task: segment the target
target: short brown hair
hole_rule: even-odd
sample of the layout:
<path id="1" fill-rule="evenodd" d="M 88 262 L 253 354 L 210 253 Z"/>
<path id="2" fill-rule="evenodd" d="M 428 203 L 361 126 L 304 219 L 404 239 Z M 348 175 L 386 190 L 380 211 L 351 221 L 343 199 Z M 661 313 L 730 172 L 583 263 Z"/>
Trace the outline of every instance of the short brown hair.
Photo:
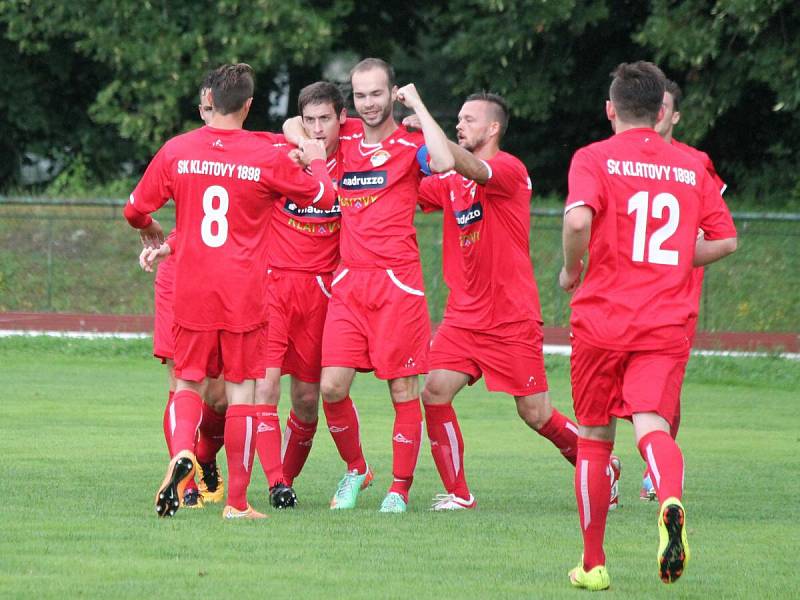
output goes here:
<path id="1" fill-rule="evenodd" d="M 673 99 L 673 108 L 674 112 L 678 112 L 680 103 L 683 98 L 683 94 L 681 88 L 675 81 L 667 79 L 665 86 L 665 92 L 669 92 Z"/>
<path id="2" fill-rule="evenodd" d="M 214 71 L 211 83 L 211 92 L 214 110 L 222 115 L 226 115 L 240 110 L 248 99 L 253 97 L 254 89 L 254 71 L 247 63 L 224 64 Z"/>
<path id="3" fill-rule="evenodd" d="M 365 58 L 353 67 L 350 72 L 350 80 L 352 84 L 353 73 L 366 71 L 374 69 L 380 69 L 384 71 L 386 75 L 389 91 L 395 86 L 396 80 L 394 69 L 390 64 L 383 60 L 378 58 Z"/>
<path id="4" fill-rule="evenodd" d="M 202 97 L 204 91 L 209 90 L 212 85 L 215 71 L 209 71 L 204 77 L 198 91 L 199 95 Z"/>
<path id="5" fill-rule="evenodd" d="M 464 102 L 477 101 L 483 101 L 490 104 L 494 113 L 494 120 L 500 124 L 500 129 L 498 138 L 502 139 L 506 132 L 508 127 L 509 115 L 509 109 L 506 100 L 498 94 L 482 91 L 469 95 Z"/>
<path id="6" fill-rule="evenodd" d="M 332 105 L 338 118 L 344 107 L 344 97 L 339 87 L 332 83 L 325 81 L 318 81 L 302 88 L 298 97 L 298 114 L 302 116 L 304 108 L 310 104 L 322 104 L 326 103 Z"/>
<path id="7" fill-rule="evenodd" d="M 632 122 L 646 122 L 654 126 L 662 106 L 665 89 L 666 79 L 661 69 L 651 62 L 643 61 L 639 61 L 632 63 L 622 63 L 610 74 L 613 78 L 609 94 L 617 113 L 622 120 Z"/>

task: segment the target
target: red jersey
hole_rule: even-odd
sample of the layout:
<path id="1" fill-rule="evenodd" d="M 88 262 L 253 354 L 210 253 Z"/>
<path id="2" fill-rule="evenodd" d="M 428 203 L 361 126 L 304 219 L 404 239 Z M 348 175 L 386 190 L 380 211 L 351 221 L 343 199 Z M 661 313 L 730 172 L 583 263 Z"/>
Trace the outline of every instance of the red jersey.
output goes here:
<path id="1" fill-rule="evenodd" d="M 339 263 L 339 238 L 341 226 L 341 214 L 338 198 L 331 209 L 324 209 L 313 206 L 302 207 L 292 199 L 284 197 L 280 201 L 271 221 L 268 260 L 269 267 L 312 273 L 326 273 L 334 271 Z M 336 187 L 341 175 L 341 144 L 336 152 L 327 162 L 328 171 Z M 340 135 L 350 135 L 363 132 L 361 119 L 347 119 L 340 131 Z"/>
<path id="2" fill-rule="evenodd" d="M 481 186 L 453 171 L 425 178 L 420 185 L 420 203 L 424 210 L 444 209 L 442 262 L 444 279 L 450 291 L 444 315 L 444 322 L 463 328 L 486 330 L 503 324 L 528 320 L 541 321 L 540 303 L 529 250 L 531 184 L 525 166 L 514 156 L 501 151 L 485 163 L 490 171 L 489 180 Z"/>
<path id="3" fill-rule="evenodd" d="M 340 141 L 342 164 L 342 176 L 339 182 L 339 197 L 343 227 L 340 240 L 341 263 L 347 267 L 388 269 L 419 263 L 419 252 L 413 220 L 417 199 L 419 183 L 423 175 L 417 157 L 424 147 L 423 133 L 410 132 L 400 125 L 387 139 L 377 144 L 365 144 L 363 133 L 341 136 Z"/>
<path id="4" fill-rule="evenodd" d="M 664 142 L 651 128 L 635 128 L 578 150 L 573 157 L 569 175 L 569 192 L 565 212 L 579 205 L 589 206 L 594 211 L 589 248 L 589 266 L 584 280 L 573 297 L 571 324 L 574 336 L 600 348 L 628 351 L 667 348 L 685 341 L 687 319 L 696 312 L 696 303 L 688 292 L 698 228 L 702 228 L 707 239 L 726 239 L 736 235 L 733 221 L 715 183 L 701 164 L 686 153 Z"/>
<path id="5" fill-rule="evenodd" d="M 727 186 L 716 171 L 713 163 L 708 154 L 698 149 L 681 142 L 673 138 L 671 142 L 671 145 L 685 152 L 700 162 L 714 181 L 721 195 L 725 192 Z"/>
<path id="6" fill-rule="evenodd" d="M 206 126 L 171 139 L 156 154 L 126 205 L 125 216 L 135 226 L 147 226 L 142 214 L 154 212 L 171 198 L 175 201 L 179 246 L 176 254 L 175 323 L 189 330 L 225 330 L 235 332 L 249 331 L 263 325 L 267 320 L 263 270 L 266 260 L 267 233 L 273 203 L 282 195 L 288 195 L 305 204 L 332 207 L 335 193 L 323 161 L 315 161 L 313 178 L 306 174 L 290 160 L 284 151 L 276 148 L 263 136 L 244 130 L 223 130 Z"/>

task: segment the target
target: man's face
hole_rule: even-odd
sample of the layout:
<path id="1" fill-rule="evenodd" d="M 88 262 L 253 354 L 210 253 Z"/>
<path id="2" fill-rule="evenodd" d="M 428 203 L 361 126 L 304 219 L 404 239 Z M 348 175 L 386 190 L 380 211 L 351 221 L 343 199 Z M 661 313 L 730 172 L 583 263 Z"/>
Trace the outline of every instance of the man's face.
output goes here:
<path id="1" fill-rule="evenodd" d="M 198 108 L 200 117 L 207 126 L 211 120 L 213 109 L 211 102 L 211 90 L 208 88 L 204 88 L 200 94 L 200 101 Z"/>
<path id="2" fill-rule="evenodd" d="M 680 112 L 674 110 L 674 99 L 671 93 L 665 92 L 663 100 L 664 116 L 656 123 L 655 128 L 656 132 L 662 137 L 671 137 L 673 129 L 680 119 Z"/>
<path id="3" fill-rule="evenodd" d="M 493 113 L 487 101 L 476 100 L 466 102 L 462 107 L 458 115 L 458 122 L 456 127 L 458 144 L 463 148 L 472 152 L 484 145 L 488 140 L 492 132 L 493 127 L 499 127 L 498 123 L 492 119 Z"/>
<path id="4" fill-rule="evenodd" d="M 346 112 L 344 108 L 338 116 L 332 103 L 320 103 L 318 104 L 309 104 L 304 107 L 302 113 L 302 122 L 308 136 L 313 139 L 322 140 L 325 145 L 328 157 L 335 152 L 338 144 L 340 127 L 344 122 L 346 118 Z"/>
<path id="5" fill-rule="evenodd" d="M 393 103 L 395 99 L 396 89 L 389 89 L 387 75 L 381 67 L 367 70 L 355 72 L 352 76 L 352 84 L 355 109 L 366 125 L 375 128 L 381 125 L 392 116 Z"/>

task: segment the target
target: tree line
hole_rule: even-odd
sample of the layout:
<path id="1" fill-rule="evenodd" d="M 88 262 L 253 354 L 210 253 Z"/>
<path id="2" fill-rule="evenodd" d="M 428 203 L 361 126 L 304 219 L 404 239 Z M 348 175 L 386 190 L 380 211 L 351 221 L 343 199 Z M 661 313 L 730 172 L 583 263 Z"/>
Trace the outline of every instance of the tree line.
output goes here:
<path id="1" fill-rule="evenodd" d="M 223 62 L 248 61 L 258 73 L 257 94 L 247 127 L 254 129 L 277 129 L 284 118 L 283 105 L 293 114 L 298 90 L 320 77 L 345 81 L 348 67 L 363 56 L 379 56 L 395 64 L 399 83 L 413 81 L 450 135 L 463 97 L 481 88 L 503 94 L 513 108 L 506 148 L 524 159 L 539 194 L 564 194 L 569 159 L 576 148 L 611 134 L 603 109 L 611 70 L 621 61 L 645 59 L 658 63 L 685 90 L 676 137 L 709 152 L 734 195 L 771 208 L 800 203 L 800 4 L 791 0 L 746 1 L 598 0 L 451 0 L 435 3 L 412 0 L 402 3 L 350 0 L 281 2 L 273 0 L 194 2 L 114 0 L 0 0 L 0 189 L 19 189 L 24 165 L 47 158 L 60 169 L 74 169 L 95 183 L 140 173 L 155 150 L 170 136 L 197 126 L 197 90 L 204 73 Z"/>

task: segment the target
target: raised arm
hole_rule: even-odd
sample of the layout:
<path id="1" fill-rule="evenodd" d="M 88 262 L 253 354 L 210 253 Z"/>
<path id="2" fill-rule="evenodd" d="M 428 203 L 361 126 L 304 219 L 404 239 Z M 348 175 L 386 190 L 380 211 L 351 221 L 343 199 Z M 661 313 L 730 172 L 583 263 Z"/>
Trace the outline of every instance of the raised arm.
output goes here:
<path id="1" fill-rule="evenodd" d="M 455 162 L 446 136 L 441 128 L 431 115 L 419 96 L 414 84 L 409 84 L 398 89 L 397 99 L 407 107 L 413 110 L 419 119 L 420 125 L 430 157 L 429 165 L 434 172 L 445 172 L 453 169 Z"/>
<path id="2" fill-rule="evenodd" d="M 290 118 L 285 121 L 282 128 L 284 136 L 288 143 L 298 147 L 301 145 L 302 141 L 309 138 L 303 125 L 302 118 L 300 115 Z"/>

